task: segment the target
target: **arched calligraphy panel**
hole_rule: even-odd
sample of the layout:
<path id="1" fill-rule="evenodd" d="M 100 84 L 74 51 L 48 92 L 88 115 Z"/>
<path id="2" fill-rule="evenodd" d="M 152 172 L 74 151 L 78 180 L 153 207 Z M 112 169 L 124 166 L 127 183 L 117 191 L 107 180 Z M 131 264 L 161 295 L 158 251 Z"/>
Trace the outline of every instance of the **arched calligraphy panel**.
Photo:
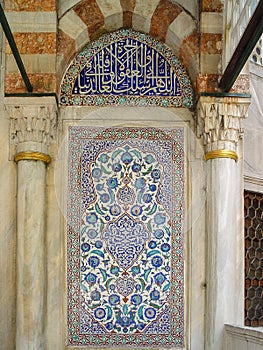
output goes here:
<path id="1" fill-rule="evenodd" d="M 65 106 L 80 105 L 104 105 L 182 107 L 192 108 L 193 102 L 193 90 L 189 79 L 185 70 L 178 59 L 166 45 L 153 39 L 147 35 L 123 28 L 122 30 L 104 35 L 97 41 L 92 42 L 80 53 L 74 59 L 68 68 L 61 84 L 60 99 L 60 104 Z"/>

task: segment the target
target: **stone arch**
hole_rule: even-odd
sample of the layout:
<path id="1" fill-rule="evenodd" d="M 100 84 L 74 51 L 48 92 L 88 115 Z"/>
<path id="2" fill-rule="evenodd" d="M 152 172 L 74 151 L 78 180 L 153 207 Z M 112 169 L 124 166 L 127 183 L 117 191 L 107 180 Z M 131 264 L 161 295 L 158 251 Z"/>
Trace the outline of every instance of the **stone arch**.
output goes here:
<path id="1" fill-rule="evenodd" d="M 193 90 L 188 75 L 177 57 L 172 52 L 166 44 L 155 40 L 149 35 L 128 29 L 122 29 L 112 33 L 108 33 L 87 45 L 71 62 L 62 81 L 59 99 L 61 106 L 105 105 L 130 106 L 152 106 L 193 108 Z"/>
<path id="2" fill-rule="evenodd" d="M 110 32 L 123 28 L 130 28 L 134 30 L 149 34 L 154 38 L 167 44 L 171 49 L 174 54 L 178 56 L 182 63 L 188 71 L 192 82 L 195 83 L 198 72 L 198 38 L 197 21 L 193 10 L 191 11 L 182 7 L 179 1 L 175 3 L 169 0 L 155 0 L 133 1 L 125 2 L 121 0 L 113 1 L 91 0 L 86 0 L 78 1 L 74 0 L 69 2 L 62 1 L 59 11 L 59 32 L 58 49 L 59 53 L 58 72 L 58 79 L 60 80 L 66 68 L 74 56 L 86 45 L 91 41 L 98 39 L 101 35 Z"/>

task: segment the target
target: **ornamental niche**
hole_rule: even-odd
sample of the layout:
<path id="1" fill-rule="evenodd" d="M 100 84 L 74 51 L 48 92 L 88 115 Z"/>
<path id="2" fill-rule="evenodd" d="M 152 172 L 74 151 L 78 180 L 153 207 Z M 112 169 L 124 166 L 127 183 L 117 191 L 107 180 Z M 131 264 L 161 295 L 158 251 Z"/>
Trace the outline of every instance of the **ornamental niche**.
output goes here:
<path id="1" fill-rule="evenodd" d="M 71 126 L 69 130 L 69 146 L 67 226 L 67 346 L 92 346 L 109 348 L 113 346 L 168 347 L 184 346 L 184 247 L 183 242 L 184 198 L 184 128 L 110 128 L 79 126 Z"/>
<path id="2" fill-rule="evenodd" d="M 67 106 L 100 105 L 107 106 L 111 105 L 120 106 L 147 106 L 180 107 L 192 108 L 193 104 L 193 91 L 186 72 L 178 59 L 166 45 L 144 34 L 124 29 L 119 31 L 102 36 L 99 40 L 91 43 L 75 57 L 68 68 L 62 81 L 60 95 L 60 106 Z"/>

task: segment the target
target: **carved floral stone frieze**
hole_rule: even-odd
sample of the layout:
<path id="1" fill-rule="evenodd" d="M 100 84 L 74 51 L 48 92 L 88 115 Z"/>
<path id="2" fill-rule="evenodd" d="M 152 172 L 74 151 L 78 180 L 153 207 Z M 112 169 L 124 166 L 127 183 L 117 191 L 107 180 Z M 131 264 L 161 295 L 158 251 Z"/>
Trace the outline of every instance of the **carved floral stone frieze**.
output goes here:
<path id="1" fill-rule="evenodd" d="M 213 151 L 211 150 L 226 149 L 236 151 L 238 141 L 243 137 L 244 129 L 243 122 L 247 115 L 247 111 L 250 103 L 250 98 L 226 97 L 221 98 L 213 97 L 200 97 L 197 108 L 197 136 L 201 138 L 205 147 L 206 152 Z"/>

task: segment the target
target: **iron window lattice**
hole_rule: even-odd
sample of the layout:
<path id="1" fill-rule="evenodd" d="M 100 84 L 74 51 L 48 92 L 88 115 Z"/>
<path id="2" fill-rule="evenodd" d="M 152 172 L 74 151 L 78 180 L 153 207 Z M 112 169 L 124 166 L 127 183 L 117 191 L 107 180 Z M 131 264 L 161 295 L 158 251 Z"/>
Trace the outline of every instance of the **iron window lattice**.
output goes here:
<path id="1" fill-rule="evenodd" d="M 245 233 L 245 325 L 254 327 L 259 326 L 263 326 L 263 233 L 263 194 L 245 191 L 244 195 Z"/>

